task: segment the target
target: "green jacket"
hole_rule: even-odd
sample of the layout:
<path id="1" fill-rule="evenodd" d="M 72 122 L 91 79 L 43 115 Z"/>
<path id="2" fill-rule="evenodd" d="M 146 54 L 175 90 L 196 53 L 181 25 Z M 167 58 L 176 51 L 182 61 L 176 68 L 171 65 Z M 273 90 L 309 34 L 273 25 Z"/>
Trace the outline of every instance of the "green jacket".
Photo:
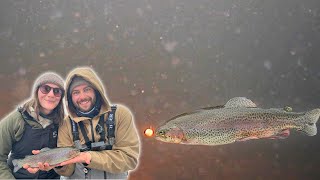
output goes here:
<path id="1" fill-rule="evenodd" d="M 11 172 L 11 171 L 7 164 L 7 159 L 10 152 L 13 144 L 21 139 L 24 131 L 24 128 L 25 122 L 21 114 L 18 110 L 14 110 L 4 118 L 0 121 L 0 179 L 15 179 Z M 38 123 L 34 121 L 26 120 L 27 123 L 34 128 L 42 128 L 42 126 Z"/>

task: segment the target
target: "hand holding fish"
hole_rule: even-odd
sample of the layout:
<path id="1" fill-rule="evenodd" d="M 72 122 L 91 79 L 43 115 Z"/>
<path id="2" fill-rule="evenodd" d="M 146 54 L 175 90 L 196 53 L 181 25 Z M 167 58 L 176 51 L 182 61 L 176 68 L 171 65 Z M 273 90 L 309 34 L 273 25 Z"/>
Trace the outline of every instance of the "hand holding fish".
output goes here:
<path id="1" fill-rule="evenodd" d="M 91 160 L 91 158 L 92 158 L 90 153 L 86 152 L 81 152 L 80 154 L 72 159 L 65 161 L 59 164 L 61 166 L 62 166 L 75 163 L 83 163 L 90 164 Z"/>
<path id="2" fill-rule="evenodd" d="M 29 166 L 31 165 L 25 164 L 24 163 L 23 168 L 27 170 L 30 173 L 34 174 L 40 170 L 43 171 L 49 171 L 56 166 L 51 166 L 47 163 L 38 162 L 38 167 L 39 165 L 38 169 L 37 167 L 32 168 L 32 167 Z M 34 150 L 31 152 L 35 155 L 40 153 L 40 150 Z"/>
<path id="3" fill-rule="evenodd" d="M 30 173 L 34 174 L 40 170 L 43 171 L 49 171 L 56 166 L 51 166 L 47 163 L 44 163 L 38 162 L 38 166 L 40 167 L 36 168 L 37 167 L 33 168 L 28 165 L 29 164 L 24 164 L 23 167 L 24 168 Z"/>
<path id="4" fill-rule="evenodd" d="M 59 166 L 61 162 L 63 162 L 78 156 L 81 153 L 78 149 L 67 147 L 63 148 L 55 148 L 51 149 L 47 148 L 44 148 L 40 150 L 35 150 L 31 152 L 35 155 L 29 155 L 22 159 L 14 159 L 12 162 L 14 167 L 13 171 L 16 172 L 22 167 L 26 169 L 31 173 L 35 173 L 40 170 L 43 171 L 48 171 L 54 167 Z"/>

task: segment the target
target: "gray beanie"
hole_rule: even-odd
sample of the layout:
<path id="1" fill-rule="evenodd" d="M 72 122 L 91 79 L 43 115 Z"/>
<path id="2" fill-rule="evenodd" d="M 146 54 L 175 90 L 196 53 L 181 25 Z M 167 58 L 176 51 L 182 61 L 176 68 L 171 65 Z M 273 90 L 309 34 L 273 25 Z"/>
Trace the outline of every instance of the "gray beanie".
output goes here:
<path id="1" fill-rule="evenodd" d="M 48 72 L 44 73 L 37 78 L 34 84 L 34 88 L 36 89 L 40 86 L 47 83 L 51 83 L 56 85 L 60 87 L 62 89 L 64 89 L 64 79 L 63 81 L 62 77 L 55 73 L 51 72 Z"/>
<path id="2" fill-rule="evenodd" d="M 80 85 L 86 84 L 85 85 L 93 87 L 90 82 L 86 81 L 86 80 L 79 76 L 77 76 L 73 78 L 69 86 L 69 92 L 71 95 L 72 90 L 76 87 Z"/>

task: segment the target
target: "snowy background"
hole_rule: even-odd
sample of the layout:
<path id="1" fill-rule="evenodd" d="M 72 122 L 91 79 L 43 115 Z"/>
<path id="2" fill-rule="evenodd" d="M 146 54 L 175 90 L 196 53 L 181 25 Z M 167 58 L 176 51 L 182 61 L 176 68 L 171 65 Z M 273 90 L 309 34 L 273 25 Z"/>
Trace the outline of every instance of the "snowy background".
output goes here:
<path id="1" fill-rule="evenodd" d="M 221 105 L 234 96 L 246 96 L 263 108 L 290 106 L 296 111 L 306 111 L 320 106 L 320 3 L 316 0 L 305 1 L 297 0 L 243 0 L 239 1 L 231 0 L 104 0 L 70 0 L 66 1 L 52 0 L 1 0 L 0 14 L 0 116 L 3 117 L 29 96 L 33 82 L 38 75 L 48 70 L 57 72 L 64 77 L 73 68 L 79 66 L 91 66 L 103 80 L 110 100 L 114 103 L 126 104 L 134 114 L 142 145 L 142 153 L 138 168 L 129 174 L 131 179 L 320 179 L 320 136 L 309 137 L 293 131 L 289 138 L 284 140 L 259 140 L 212 147 L 165 144 L 143 136 L 143 129 L 150 127 L 155 127 L 173 116 L 203 107 Z"/>

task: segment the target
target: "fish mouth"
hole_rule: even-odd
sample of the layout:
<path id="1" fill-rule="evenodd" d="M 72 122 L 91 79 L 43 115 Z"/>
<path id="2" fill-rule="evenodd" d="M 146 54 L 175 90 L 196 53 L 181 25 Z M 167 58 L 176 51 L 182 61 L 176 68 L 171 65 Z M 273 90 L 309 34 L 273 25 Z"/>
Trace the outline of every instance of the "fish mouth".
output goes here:
<path id="1" fill-rule="evenodd" d="M 178 138 L 172 137 L 158 137 L 160 136 L 157 137 L 156 135 L 155 139 L 163 142 L 170 143 L 180 143 L 182 140 Z"/>
<path id="2" fill-rule="evenodd" d="M 155 139 L 163 142 L 170 142 L 170 139 L 168 138 L 164 135 L 162 135 L 156 134 L 155 137 Z"/>
<path id="3" fill-rule="evenodd" d="M 160 141 L 167 142 L 164 137 L 155 136 L 155 139 Z"/>

